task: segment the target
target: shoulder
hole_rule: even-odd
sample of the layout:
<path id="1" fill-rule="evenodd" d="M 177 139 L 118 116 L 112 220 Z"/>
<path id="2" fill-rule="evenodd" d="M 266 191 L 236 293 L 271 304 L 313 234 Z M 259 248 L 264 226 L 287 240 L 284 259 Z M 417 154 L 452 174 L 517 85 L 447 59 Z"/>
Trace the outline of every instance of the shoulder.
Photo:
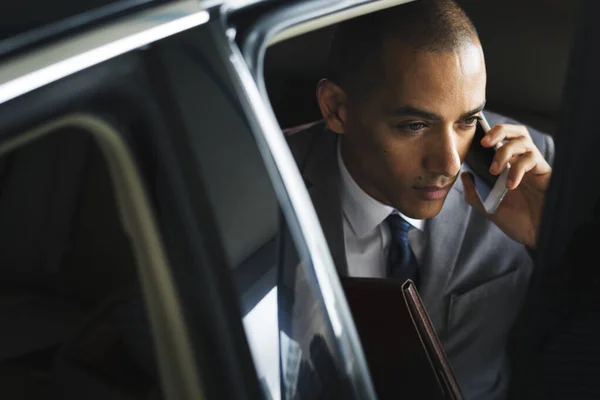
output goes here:
<path id="1" fill-rule="evenodd" d="M 303 169 L 305 163 L 315 143 L 322 134 L 326 124 L 322 121 L 316 121 L 309 123 L 300 125 L 282 130 L 291 151 L 300 169 Z"/>

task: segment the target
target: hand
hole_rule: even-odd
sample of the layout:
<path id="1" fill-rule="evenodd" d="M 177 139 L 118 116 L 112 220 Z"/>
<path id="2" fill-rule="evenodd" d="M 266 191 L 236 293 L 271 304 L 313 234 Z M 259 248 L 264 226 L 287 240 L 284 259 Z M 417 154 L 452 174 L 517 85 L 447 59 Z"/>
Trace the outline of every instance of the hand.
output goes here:
<path id="1" fill-rule="evenodd" d="M 496 125 L 489 130 L 480 143 L 485 147 L 492 147 L 499 143 L 506 141 L 496 152 L 490 171 L 494 175 L 499 175 L 510 162 L 510 169 L 507 182 L 508 192 L 494 214 L 487 214 L 475 190 L 474 183 L 468 173 L 464 172 L 461 176 L 465 191 L 465 201 L 476 210 L 484 215 L 498 226 L 510 238 L 532 248 L 536 248 L 546 190 L 549 185 L 552 170 L 533 142 L 526 128 L 518 125 Z"/>

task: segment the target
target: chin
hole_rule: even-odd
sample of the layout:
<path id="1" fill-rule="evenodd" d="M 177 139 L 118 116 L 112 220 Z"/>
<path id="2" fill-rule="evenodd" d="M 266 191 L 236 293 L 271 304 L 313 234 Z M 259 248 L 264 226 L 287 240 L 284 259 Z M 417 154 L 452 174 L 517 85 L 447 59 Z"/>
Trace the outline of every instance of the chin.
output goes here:
<path id="1" fill-rule="evenodd" d="M 422 202 L 424 201 L 415 202 L 411 204 L 411 207 L 402 208 L 407 211 L 400 211 L 405 215 L 410 218 L 417 219 L 428 219 L 433 218 L 439 214 L 442 209 L 445 199 L 439 199 L 441 200 Z"/>

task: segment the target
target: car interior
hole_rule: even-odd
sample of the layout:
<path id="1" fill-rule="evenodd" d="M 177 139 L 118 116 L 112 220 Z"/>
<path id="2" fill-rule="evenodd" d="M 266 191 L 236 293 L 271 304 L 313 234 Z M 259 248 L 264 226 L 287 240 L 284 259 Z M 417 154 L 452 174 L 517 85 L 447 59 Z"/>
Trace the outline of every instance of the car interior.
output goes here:
<path id="1" fill-rule="evenodd" d="M 140 353 L 131 348 L 134 341 L 147 351 L 151 335 L 144 309 L 141 326 L 148 330 L 143 337 L 131 338 L 123 327 L 143 302 L 139 270 L 140 261 L 132 244 L 137 237 L 121 214 L 113 176 L 105 154 L 89 133 L 79 128 L 66 128 L 17 146 L 0 148 L 0 317 L 0 397 L 10 399 L 50 399 L 58 393 L 61 399 L 161 399 L 163 395 L 153 361 L 135 359 Z M 282 236 L 287 234 L 270 178 L 245 121 L 232 111 L 218 115 L 217 107 L 238 108 L 230 100 L 231 93 L 221 93 L 211 98 L 212 107 L 197 111 L 187 109 L 187 114 L 198 113 L 195 130 L 213 134 L 199 135 L 197 145 L 202 159 L 203 179 L 217 231 L 215 235 L 223 248 L 239 300 L 238 305 L 254 364 L 265 393 L 278 391 L 284 378 L 279 376 L 279 346 L 275 352 L 271 343 L 278 342 L 276 274 L 282 256 Z M 488 108 L 511 117 L 551 135 L 556 134 L 572 38 L 575 31 L 579 1 L 542 0 L 526 3 L 517 0 L 495 1 L 460 0 L 477 27 L 485 51 L 488 74 Z M 270 102 L 282 130 L 321 119 L 315 98 L 315 85 L 323 75 L 331 26 L 274 44 L 265 55 L 264 76 Z M 215 60 L 205 54 L 181 68 L 196 79 L 196 89 L 221 90 L 213 78 L 221 73 L 201 68 Z M 145 181 L 154 182 L 158 173 L 143 169 L 148 166 L 142 161 L 140 165 Z M 194 98 L 194 83 L 177 96 Z M 309 284 L 308 292 L 318 300 L 319 291 Z M 325 326 L 328 322 L 324 313 L 316 318 Z M 305 381 L 303 387 L 317 386 L 322 383 Z M 170 79 L 177 81 L 179 72 L 170 71 Z M 277 358 L 277 371 L 268 368 Z M 153 154 L 151 149 L 139 149 L 139 153 Z M 296 253 L 289 262 L 299 264 Z M 185 274 L 176 276 L 178 282 L 187 278 Z M 219 130 L 205 130 L 219 124 Z M 248 208 L 237 207 L 242 200 Z"/>
<path id="2" fill-rule="evenodd" d="M 469 0 L 458 0 L 472 19 L 478 31 L 484 49 L 488 79 L 486 109 L 505 115 L 553 137 L 557 146 L 567 142 L 570 138 L 558 136 L 559 124 L 564 123 L 565 107 L 565 85 L 576 36 L 581 34 L 579 24 L 581 1 L 568 2 L 549 0 L 525 3 L 512 0 L 502 2 Z M 565 355 L 566 348 L 574 348 L 574 337 L 579 337 L 588 342 L 595 342 L 592 305 L 588 303 L 578 316 L 577 325 L 570 330 L 542 323 L 549 330 L 533 339 L 526 331 L 544 319 L 537 312 L 547 306 L 545 316 L 556 323 L 559 317 L 550 315 L 555 312 L 566 320 L 570 319 L 566 304 L 574 304 L 569 295 L 562 291 L 565 278 L 574 279 L 571 273 L 559 273 L 553 279 L 551 289 L 544 286 L 546 298 L 533 291 L 528 301 L 528 305 L 511 337 L 511 351 L 514 358 L 524 362 L 516 368 L 523 376 L 515 380 L 515 387 L 525 392 L 510 394 L 519 398 L 567 398 L 569 393 L 577 393 L 584 398 L 594 391 L 588 387 L 576 386 L 590 373 L 574 360 L 585 356 L 581 353 Z M 330 35 L 335 27 L 329 26 L 275 44 L 267 48 L 264 60 L 264 83 L 272 108 L 282 129 L 291 131 L 299 129 L 321 119 L 315 92 L 317 82 L 325 76 L 325 63 Z M 597 217 L 586 216 L 586 222 L 577 232 L 568 248 L 571 255 L 580 250 L 582 254 L 588 254 L 597 235 L 593 228 Z M 522 348 L 535 342 L 536 350 L 550 348 L 539 363 L 549 362 L 537 378 L 528 381 L 527 367 L 533 358 L 522 359 L 530 350 Z M 569 377 L 569 384 L 558 384 L 552 381 L 559 371 Z M 557 239 L 552 241 L 555 256 L 566 246 Z M 548 341 L 537 341 L 548 332 L 562 332 Z M 590 301 L 591 295 L 580 294 L 576 303 Z M 556 264 L 556 258 L 545 257 L 542 264 Z M 560 301 L 548 292 L 564 294 Z M 544 285 L 544 278 L 539 277 L 539 286 Z M 569 131 L 563 124 L 562 135 Z M 543 306 L 539 303 L 541 298 L 548 303 Z M 587 213 L 592 207 L 584 207 Z M 563 240 L 570 236 L 565 232 Z M 587 271 L 584 275 L 596 275 Z M 569 359 L 569 365 L 562 362 Z"/>
<path id="3" fill-rule="evenodd" d="M 115 194 L 105 158 L 89 133 L 77 128 L 63 128 L 2 155 L 0 209 L 2 213 L 1 253 L 2 257 L 1 299 L 3 327 L 1 335 L 3 347 L 0 363 L 0 385 L 4 397 L 18 399 L 50 398 L 49 394 L 57 391 L 65 398 L 105 398 L 156 389 L 156 382 L 133 364 L 123 349 L 123 331 L 119 329 L 118 312 L 137 283 L 136 262 L 130 236 L 122 225 Z"/>
<path id="4" fill-rule="evenodd" d="M 524 3 L 517 0 L 495 1 L 459 0 L 459 2 L 474 22 L 484 49 L 488 79 L 486 108 L 513 118 L 551 135 L 555 133 L 568 60 L 580 1 L 543 0 Z M 267 49 L 264 64 L 264 78 L 270 101 L 281 127 L 286 129 L 321 119 L 315 95 L 316 84 L 324 75 L 329 39 L 334 27 L 330 26 L 275 44 Z"/>

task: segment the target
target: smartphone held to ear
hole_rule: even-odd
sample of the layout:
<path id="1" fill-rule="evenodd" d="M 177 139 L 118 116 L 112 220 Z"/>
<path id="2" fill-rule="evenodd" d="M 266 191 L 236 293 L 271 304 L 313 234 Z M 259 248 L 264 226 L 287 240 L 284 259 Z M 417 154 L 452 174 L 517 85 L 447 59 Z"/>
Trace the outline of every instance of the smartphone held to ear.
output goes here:
<path id="1" fill-rule="evenodd" d="M 508 190 L 506 187 L 510 165 L 499 175 L 492 175 L 489 170 L 494 158 L 498 145 L 494 148 L 486 148 L 481 145 L 481 140 L 490 129 L 490 127 L 482 111 L 476 130 L 474 137 L 465 160 L 468 165 L 475 173 L 475 187 L 487 213 L 494 214 Z"/>

